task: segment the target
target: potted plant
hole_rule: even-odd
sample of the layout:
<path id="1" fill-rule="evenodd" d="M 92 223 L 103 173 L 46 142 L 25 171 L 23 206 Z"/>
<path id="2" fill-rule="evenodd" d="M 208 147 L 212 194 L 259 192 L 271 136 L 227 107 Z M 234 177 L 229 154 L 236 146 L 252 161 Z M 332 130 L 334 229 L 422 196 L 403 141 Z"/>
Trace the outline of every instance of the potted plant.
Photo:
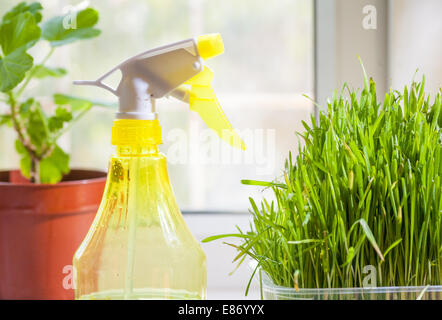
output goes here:
<path id="1" fill-rule="evenodd" d="M 425 78 L 420 82 L 413 82 L 401 92 L 389 90 L 382 103 L 378 102 L 374 81 L 368 79 L 364 72 L 364 88 L 359 94 L 345 85 L 339 95 L 335 92 L 325 112 L 320 112 L 318 119 L 312 116 L 310 125 L 303 122 L 306 132 L 297 134 L 305 143 L 294 160 L 289 154 L 282 178 L 271 182 L 243 180 L 244 184 L 267 187 L 273 190 L 276 201 L 263 200 L 260 207 L 250 198 L 252 219 L 250 231 L 210 237 L 205 242 L 227 237 L 238 237 L 241 243 L 231 243 L 239 252 L 234 260 L 241 264 L 248 255 L 255 263 L 252 279 L 256 273 L 260 276 L 262 297 L 269 299 L 442 299 L 442 120 L 441 91 L 432 99 L 424 92 Z"/>
<path id="2" fill-rule="evenodd" d="M 29 4 L 22 2 L 3 15 L 0 24 L 0 98 L 5 110 L 0 116 L 0 124 L 10 126 L 17 134 L 16 149 L 21 158 L 20 170 L 0 171 L 0 299 L 73 299 L 73 291 L 71 286 L 72 256 L 89 228 L 100 202 L 105 183 L 105 173 L 86 170 L 69 170 L 69 155 L 57 144 L 57 140 L 97 102 L 55 93 L 51 104 L 42 107 L 42 97 L 30 97 L 26 89 L 29 83 L 46 77 L 61 77 L 67 73 L 66 69 L 50 67 L 47 62 L 57 48 L 79 40 L 97 37 L 101 31 L 94 27 L 98 20 L 98 12 L 89 8 L 63 16 L 56 16 L 42 23 L 42 6 L 36 2 Z M 35 62 L 28 50 L 40 41 L 49 44 L 48 52 L 41 62 Z"/>

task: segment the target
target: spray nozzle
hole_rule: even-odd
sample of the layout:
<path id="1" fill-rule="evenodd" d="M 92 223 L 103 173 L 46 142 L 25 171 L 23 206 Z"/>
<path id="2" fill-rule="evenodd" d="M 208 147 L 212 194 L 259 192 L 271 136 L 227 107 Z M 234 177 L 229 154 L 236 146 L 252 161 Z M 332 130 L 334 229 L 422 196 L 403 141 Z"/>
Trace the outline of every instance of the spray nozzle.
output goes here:
<path id="1" fill-rule="evenodd" d="M 224 52 L 224 48 L 222 39 L 220 34 L 209 34 L 207 35 L 202 35 L 197 37 L 197 47 L 199 55 L 205 60 L 212 58 Z"/>
<path id="2" fill-rule="evenodd" d="M 208 67 L 203 66 L 203 61 L 216 56 L 224 52 L 224 48 L 221 36 L 217 34 L 208 34 L 156 48 L 142 53 L 126 60 L 96 80 L 92 81 L 73 81 L 78 85 L 91 85 L 103 88 L 119 97 L 119 111 L 115 117 L 119 119 L 156 120 L 157 116 L 155 108 L 155 100 L 167 96 L 171 96 L 190 104 L 190 109 L 198 113 L 207 126 L 215 131 L 219 137 L 235 147 L 245 150 L 245 144 L 233 129 L 221 108 L 213 91 L 211 84 L 213 73 Z M 103 83 L 104 79 L 120 69 L 122 76 L 118 87 L 114 89 Z"/>

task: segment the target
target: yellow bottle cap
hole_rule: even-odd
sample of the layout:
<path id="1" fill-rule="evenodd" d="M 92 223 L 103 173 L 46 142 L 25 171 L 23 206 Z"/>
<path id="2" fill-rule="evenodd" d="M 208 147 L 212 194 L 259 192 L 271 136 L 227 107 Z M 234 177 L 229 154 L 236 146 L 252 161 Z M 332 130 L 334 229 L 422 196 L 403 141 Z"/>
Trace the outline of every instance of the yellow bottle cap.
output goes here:
<path id="1" fill-rule="evenodd" d="M 197 47 L 199 55 L 205 60 L 216 56 L 224 52 L 224 48 L 222 39 L 220 33 L 212 34 L 202 35 L 197 37 Z"/>
<path id="2" fill-rule="evenodd" d="M 114 120 L 112 131 L 112 137 L 111 142 L 113 145 L 126 146 L 153 145 L 157 145 L 162 143 L 161 136 L 161 128 L 158 120 L 144 120 L 122 119 Z"/>

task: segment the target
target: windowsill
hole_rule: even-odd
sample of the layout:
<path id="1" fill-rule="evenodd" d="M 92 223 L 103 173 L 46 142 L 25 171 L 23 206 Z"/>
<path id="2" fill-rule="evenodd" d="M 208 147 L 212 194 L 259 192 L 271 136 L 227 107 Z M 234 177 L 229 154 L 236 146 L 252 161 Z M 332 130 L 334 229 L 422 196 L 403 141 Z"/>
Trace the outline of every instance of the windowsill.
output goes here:
<path id="1" fill-rule="evenodd" d="M 248 212 L 240 211 L 225 211 L 207 210 L 183 210 L 181 211 L 183 215 L 248 215 Z"/>
<path id="2" fill-rule="evenodd" d="M 260 299 L 259 286 L 257 279 L 254 279 L 251 286 L 247 297 L 244 295 L 246 287 L 252 272 L 248 266 L 247 260 L 231 275 L 228 274 L 236 268 L 236 263 L 231 262 L 238 253 L 235 249 L 222 242 L 238 242 L 233 237 L 220 240 L 201 244 L 202 247 L 206 254 L 207 262 L 207 298 L 213 300 L 233 299 L 237 300 L 248 299 Z M 249 227 L 249 221 L 250 215 L 247 213 L 232 213 L 210 212 L 206 214 L 198 212 L 199 213 L 185 213 L 184 217 L 191 231 L 198 241 L 213 235 L 238 232 L 235 225 L 246 231 Z"/>

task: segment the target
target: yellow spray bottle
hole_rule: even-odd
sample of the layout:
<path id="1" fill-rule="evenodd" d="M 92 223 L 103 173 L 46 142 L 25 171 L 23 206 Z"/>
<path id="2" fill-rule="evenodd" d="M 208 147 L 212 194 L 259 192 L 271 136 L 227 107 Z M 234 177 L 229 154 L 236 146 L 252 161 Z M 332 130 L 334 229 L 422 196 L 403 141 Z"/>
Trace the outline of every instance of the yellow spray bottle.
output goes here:
<path id="1" fill-rule="evenodd" d="M 161 142 L 161 130 L 155 109 L 155 99 L 172 96 L 189 104 L 190 109 L 198 113 L 206 124 L 216 132 L 219 137 L 233 146 L 244 150 L 245 146 L 226 118 L 211 88 L 212 72 L 202 64 L 204 60 L 216 56 L 224 51 L 222 40 L 219 34 L 212 34 L 182 41 L 144 52 L 125 61 L 95 81 L 74 81 L 80 85 L 93 85 L 109 90 L 119 98 L 119 109 L 112 130 L 112 144 L 116 146 L 116 153 L 110 160 L 107 182 L 102 201 L 94 222 L 73 258 L 76 299 L 204 299 L 206 295 L 206 262 L 204 252 L 189 230 L 176 203 L 169 180 L 165 156 L 158 151 L 158 146 Z M 122 77 L 117 89 L 111 88 L 101 81 L 119 69 Z"/>

